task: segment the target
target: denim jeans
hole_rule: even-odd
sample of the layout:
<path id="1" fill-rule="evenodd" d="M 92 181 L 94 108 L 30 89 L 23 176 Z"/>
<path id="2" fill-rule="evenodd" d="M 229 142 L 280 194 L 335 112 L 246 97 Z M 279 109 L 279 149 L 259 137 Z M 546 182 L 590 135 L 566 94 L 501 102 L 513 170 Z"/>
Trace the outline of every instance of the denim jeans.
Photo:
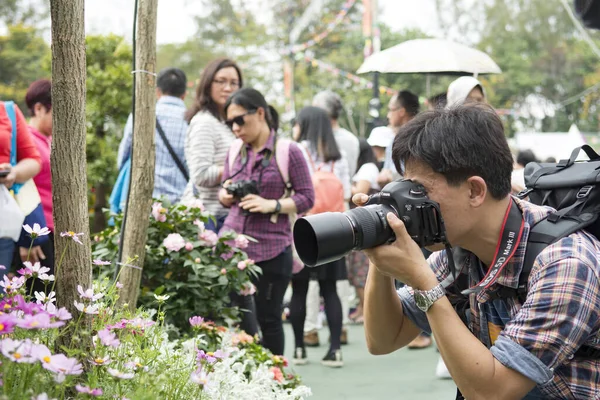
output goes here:
<path id="1" fill-rule="evenodd" d="M 14 253 L 15 243 L 12 239 L 8 238 L 0 238 L 0 265 L 2 265 L 6 268 L 0 271 L 0 280 L 3 280 L 4 276 L 8 273 L 12 263 Z"/>

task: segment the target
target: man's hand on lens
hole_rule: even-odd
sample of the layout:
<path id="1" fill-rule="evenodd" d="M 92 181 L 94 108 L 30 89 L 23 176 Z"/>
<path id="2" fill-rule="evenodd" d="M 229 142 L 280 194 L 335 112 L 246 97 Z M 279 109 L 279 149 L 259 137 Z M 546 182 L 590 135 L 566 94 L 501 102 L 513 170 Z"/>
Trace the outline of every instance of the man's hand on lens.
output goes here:
<path id="1" fill-rule="evenodd" d="M 266 199 L 254 194 L 250 194 L 245 196 L 239 204 L 240 207 L 252 213 L 256 213 L 269 214 L 274 212 L 276 205 L 276 201 L 272 199 Z"/>
<path id="2" fill-rule="evenodd" d="M 423 290 L 429 289 L 437 284 L 437 279 L 425 259 L 421 250 L 415 241 L 411 238 L 406 229 L 403 222 L 390 212 L 387 216 L 388 221 L 395 234 L 396 238 L 395 242 L 391 244 L 379 246 L 375 248 L 364 250 L 364 251 L 380 273 L 394 278 L 410 286 Z M 361 206 L 367 202 L 368 196 L 364 194 L 358 194 L 353 197 L 353 201 L 356 205 Z"/>

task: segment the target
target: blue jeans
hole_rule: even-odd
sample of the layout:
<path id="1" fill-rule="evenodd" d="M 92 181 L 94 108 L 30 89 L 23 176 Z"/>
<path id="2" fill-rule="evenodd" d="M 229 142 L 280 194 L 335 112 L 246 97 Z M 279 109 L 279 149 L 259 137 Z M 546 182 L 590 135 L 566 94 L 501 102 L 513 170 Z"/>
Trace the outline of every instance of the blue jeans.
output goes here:
<path id="1" fill-rule="evenodd" d="M 218 234 L 222 227 L 227 216 L 228 215 L 222 215 L 220 216 L 214 216 L 214 217 L 216 221 L 216 225 L 211 218 L 209 221 L 205 224 L 205 228 Z"/>
<path id="2" fill-rule="evenodd" d="M 6 269 L 0 271 L 0 280 L 3 280 L 4 276 L 8 273 L 12 263 L 14 253 L 15 243 L 12 239 L 8 238 L 0 238 L 0 265 L 3 265 Z"/>

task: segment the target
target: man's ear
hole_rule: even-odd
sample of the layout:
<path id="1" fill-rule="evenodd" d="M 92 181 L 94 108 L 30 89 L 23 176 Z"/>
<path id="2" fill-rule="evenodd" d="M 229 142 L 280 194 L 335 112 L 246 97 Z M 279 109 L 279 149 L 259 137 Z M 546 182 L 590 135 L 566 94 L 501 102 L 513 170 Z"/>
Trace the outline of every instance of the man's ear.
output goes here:
<path id="1" fill-rule="evenodd" d="M 469 192 L 469 201 L 472 207 L 476 208 L 481 206 L 485 200 L 487 196 L 488 190 L 487 185 L 483 178 L 477 176 L 473 176 L 467 179 L 467 183 Z"/>

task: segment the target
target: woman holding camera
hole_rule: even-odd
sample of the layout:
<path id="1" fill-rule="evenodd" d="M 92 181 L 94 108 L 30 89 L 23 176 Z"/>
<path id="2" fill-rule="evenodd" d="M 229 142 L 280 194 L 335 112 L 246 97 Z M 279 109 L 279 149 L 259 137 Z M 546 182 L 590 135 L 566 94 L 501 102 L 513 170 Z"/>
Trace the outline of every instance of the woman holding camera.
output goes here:
<path id="1" fill-rule="evenodd" d="M 330 347 L 322 361 L 323 365 L 331 367 L 342 367 L 343 363 L 340 349 L 343 317 L 341 302 L 337 292 L 336 285 L 337 281 L 347 279 L 347 273 L 344 258 L 330 263 L 313 268 L 305 268 L 293 276 L 292 283 L 293 293 L 290 308 L 290 319 L 294 330 L 295 340 L 294 363 L 299 364 L 306 364 L 307 358 L 304 343 L 304 326 L 306 315 L 306 301 L 310 279 L 318 280 L 321 293 L 324 299 L 326 316 L 330 332 Z M 335 139 L 329 117 L 325 111 L 316 107 L 305 107 L 298 115 L 294 131 L 294 139 L 300 143 L 312 174 L 321 171 L 332 173 L 337 179 L 338 192 L 331 194 L 343 197 L 340 200 L 342 207 L 347 204 L 351 196 L 351 190 L 348 164 L 342 156 Z M 344 211 L 339 209 L 325 209 L 324 211 Z M 319 195 L 316 201 L 320 201 Z"/>
<path id="2" fill-rule="evenodd" d="M 218 197 L 227 151 L 235 138 L 232 132 L 225 124 L 225 104 L 230 95 L 243 85 L 241 71 L 235 62 L 229 59 L 216 59 L 207 65 L 202 74 L 196 92 L 196 97 L 192 106 L 186 113 L 186 119 L 189 125 L 185 150 L 185 156 L 190 174 L 190 180 L 183 197 L 187 200 L 196 193 L 208 211 L 216 217 L 216 224 L 209 222 L 205 228 L 218 233 L 226 217 L 228 210 L 220 204 Z"/>
<path id="3" fill-rule="evenodd" d="M 277 355 L 284 354 L 284 335 L 281 317 L 283 297 L 292 275 L 292 233 L 288 215 L 307 212 L 314 204 L 314 192 L 308 168 L 301 150 L 294 144 L 289 146 L 288 167 L 290 182 L 295 194 L 283 199 L 286 188 L 275 157 L 277 145 L 278 114 L 266 101 L 261 93 L 252 88 L 244 88 L 233 94 L 225 104 L 226 123 L 243 143 L 234 161 L 230 161 L 228 154 L 223 173 L 224 185 L 219 194 L 220 202 L 230 209 L 222 230 L 230 230 L 253 237 L 258 242 L 251 242 L 246 250 L 249 258 L 253 259 L 262 270 L 262 274 L 257 278 L 255 298 L 258 322 L 262 331 L 262 345 Z M 233 184 L 235 189 L 231 194 L 226 189 Z"/>

